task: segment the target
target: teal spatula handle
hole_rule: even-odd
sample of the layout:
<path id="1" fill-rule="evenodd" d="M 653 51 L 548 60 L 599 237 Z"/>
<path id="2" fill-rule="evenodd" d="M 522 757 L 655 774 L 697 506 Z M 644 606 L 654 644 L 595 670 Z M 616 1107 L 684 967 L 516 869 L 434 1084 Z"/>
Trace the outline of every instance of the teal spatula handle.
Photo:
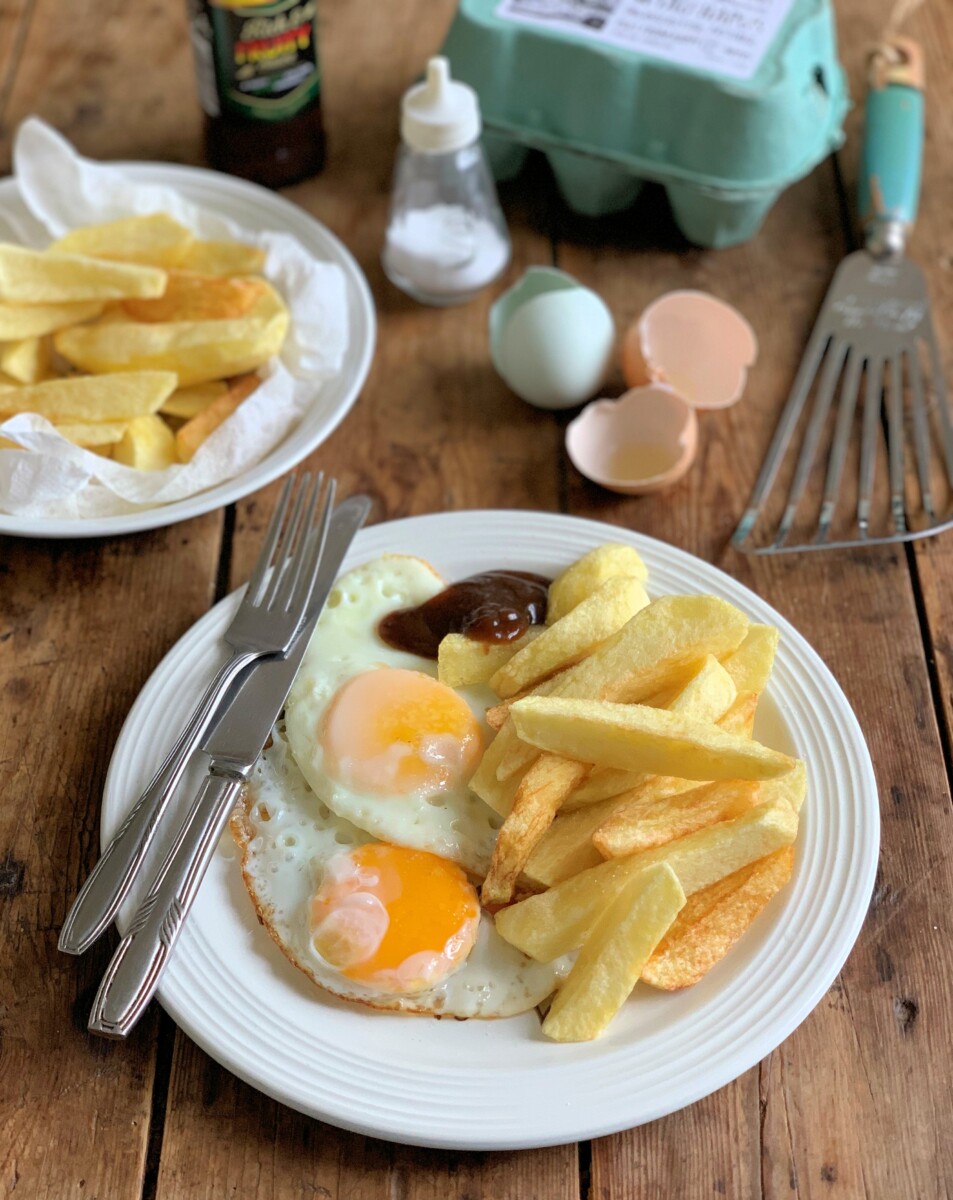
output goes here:
<path id="1" fill-rule="evenodd" d="M 867 247 L 875 252 L 902 253 L 908 230 L 915 220 L 920 188 L 924 132 L 924 98 L 918 72 L 912 71 L 903 59 L 896 65 L 874 73 L 866 98 L 859 203 Z M 907 48 L 906 39 L 899 39 L 898 54 Z"/>

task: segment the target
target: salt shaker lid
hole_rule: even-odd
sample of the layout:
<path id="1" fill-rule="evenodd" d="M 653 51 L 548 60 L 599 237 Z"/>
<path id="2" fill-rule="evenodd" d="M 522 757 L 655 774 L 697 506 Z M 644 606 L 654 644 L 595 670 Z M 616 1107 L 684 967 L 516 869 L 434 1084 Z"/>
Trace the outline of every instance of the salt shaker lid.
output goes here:
<path id="1" fill-rule="evenodd" d="M 478 98 L 474 90 L 467 85 L 451 79 L 449 61 L 445 57 L 435 56 L 428 61 L 425 80 L 409 89 L 402 99 L 401 136 L 412 149 L 425 153 L 445 153 L 460 149 L 476 140 L 481 130 L 481 118 Z"/>

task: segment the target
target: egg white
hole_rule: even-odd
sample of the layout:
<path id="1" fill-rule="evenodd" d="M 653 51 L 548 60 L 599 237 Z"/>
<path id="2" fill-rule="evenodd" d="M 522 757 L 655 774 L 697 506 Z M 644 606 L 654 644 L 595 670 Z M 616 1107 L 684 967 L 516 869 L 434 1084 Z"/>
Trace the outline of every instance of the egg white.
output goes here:
<path id="1" fill-rule="evenodd" d="M 499 936 L 488 913 L 482 913 L 476 944 L 463 965 L 439 986 L 410 996 L 387 996 L 343 975 L 319 956 L 311 939 L 308 917 L 311 898 L 320 884 L 325 864 L 336 854 L 375 839 L 334 813 L 313 793 L 295 762 L 280 721 L 269 747 L 261 757 L 230 827 L 242 851 L 242 876 L 259 918 L 288 959 L 316 984 L 339 997 L 382 1009 L 412 1013 L 483 1018 L 512 1016 L 535 1007 L 551 994 L 570 964 L 564 959 L 544 965 L 528 959 Z"/>
<path id="2" fill-rule="evenodd" d="M 319 735 L 323 717 L 337 690 L 352 677 L 379 666 L 414 670 L 436 678 L 438 665 L 432 660 L 391 648 L 376 634 L 380 619 L 393 610 L 419 605 L 441 591 L 445 585 L 428 563 L 407 555 L 385 555 L 343 575 L 330 595 L 287 700 L 285 718 L 288 741 L 297 764 L 311 788 L 332 811 L 384 842 L 428 851 L 458 863 L 481 878 L 488 868 L 501 818 L 470 790 L 466 780 L 435 794 L 378 795 L 356 791 L 329 775 Z M 477 718 L 486 744 L 492 738 L 484 720 L 485 709 L 496 701 L 488 688 L 457 689 Z"/>

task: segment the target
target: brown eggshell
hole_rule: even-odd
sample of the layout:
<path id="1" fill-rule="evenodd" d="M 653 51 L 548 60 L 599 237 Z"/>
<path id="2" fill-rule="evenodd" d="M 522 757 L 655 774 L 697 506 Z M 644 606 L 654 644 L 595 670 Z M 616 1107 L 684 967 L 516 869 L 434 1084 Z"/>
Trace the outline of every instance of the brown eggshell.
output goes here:
<path id="1" fill-rule="evenodd" d="M 566 446 L 569 457 L 581 474 L 609 490 L 628 495 L 648 494 L 670 486 L 683 477 L 693 462 L 697 451 L 698 427 L 695 409 L 667 385 L 651 384 L 630 390 L 616 401 L 603 399 L 590 403 L 566 430 Z"/>
<path id="2" fill-rule="evenodd" d="M 653 302 L 625 335 L 622 350 L 623 374 L 630 385 L 654 381 L 667 383 L 695 408 L 712 409 L 729 407 L 740 399 L 745 387 L 748 369 L 757 359 L 757 339 L 749 323 L 733 307 L 702 292 L 685 290 L 667 293 Z"/>

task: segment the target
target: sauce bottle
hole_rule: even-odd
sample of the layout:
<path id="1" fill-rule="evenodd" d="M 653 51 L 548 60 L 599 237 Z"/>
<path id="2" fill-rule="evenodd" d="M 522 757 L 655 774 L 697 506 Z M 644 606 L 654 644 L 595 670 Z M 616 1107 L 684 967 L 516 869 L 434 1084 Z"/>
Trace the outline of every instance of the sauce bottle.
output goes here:
<path id="1" fill-rule="evenodd" d="M 214 168 L 275 188 L 289 185 L 319 172 L 324 164 L 325 145 L 320 102 L 320 75 L 317 54 L 316 0 L 188 0 L 190 35 L 194 53 L 200 100 L 206 115 L 206 155 Z"/>

